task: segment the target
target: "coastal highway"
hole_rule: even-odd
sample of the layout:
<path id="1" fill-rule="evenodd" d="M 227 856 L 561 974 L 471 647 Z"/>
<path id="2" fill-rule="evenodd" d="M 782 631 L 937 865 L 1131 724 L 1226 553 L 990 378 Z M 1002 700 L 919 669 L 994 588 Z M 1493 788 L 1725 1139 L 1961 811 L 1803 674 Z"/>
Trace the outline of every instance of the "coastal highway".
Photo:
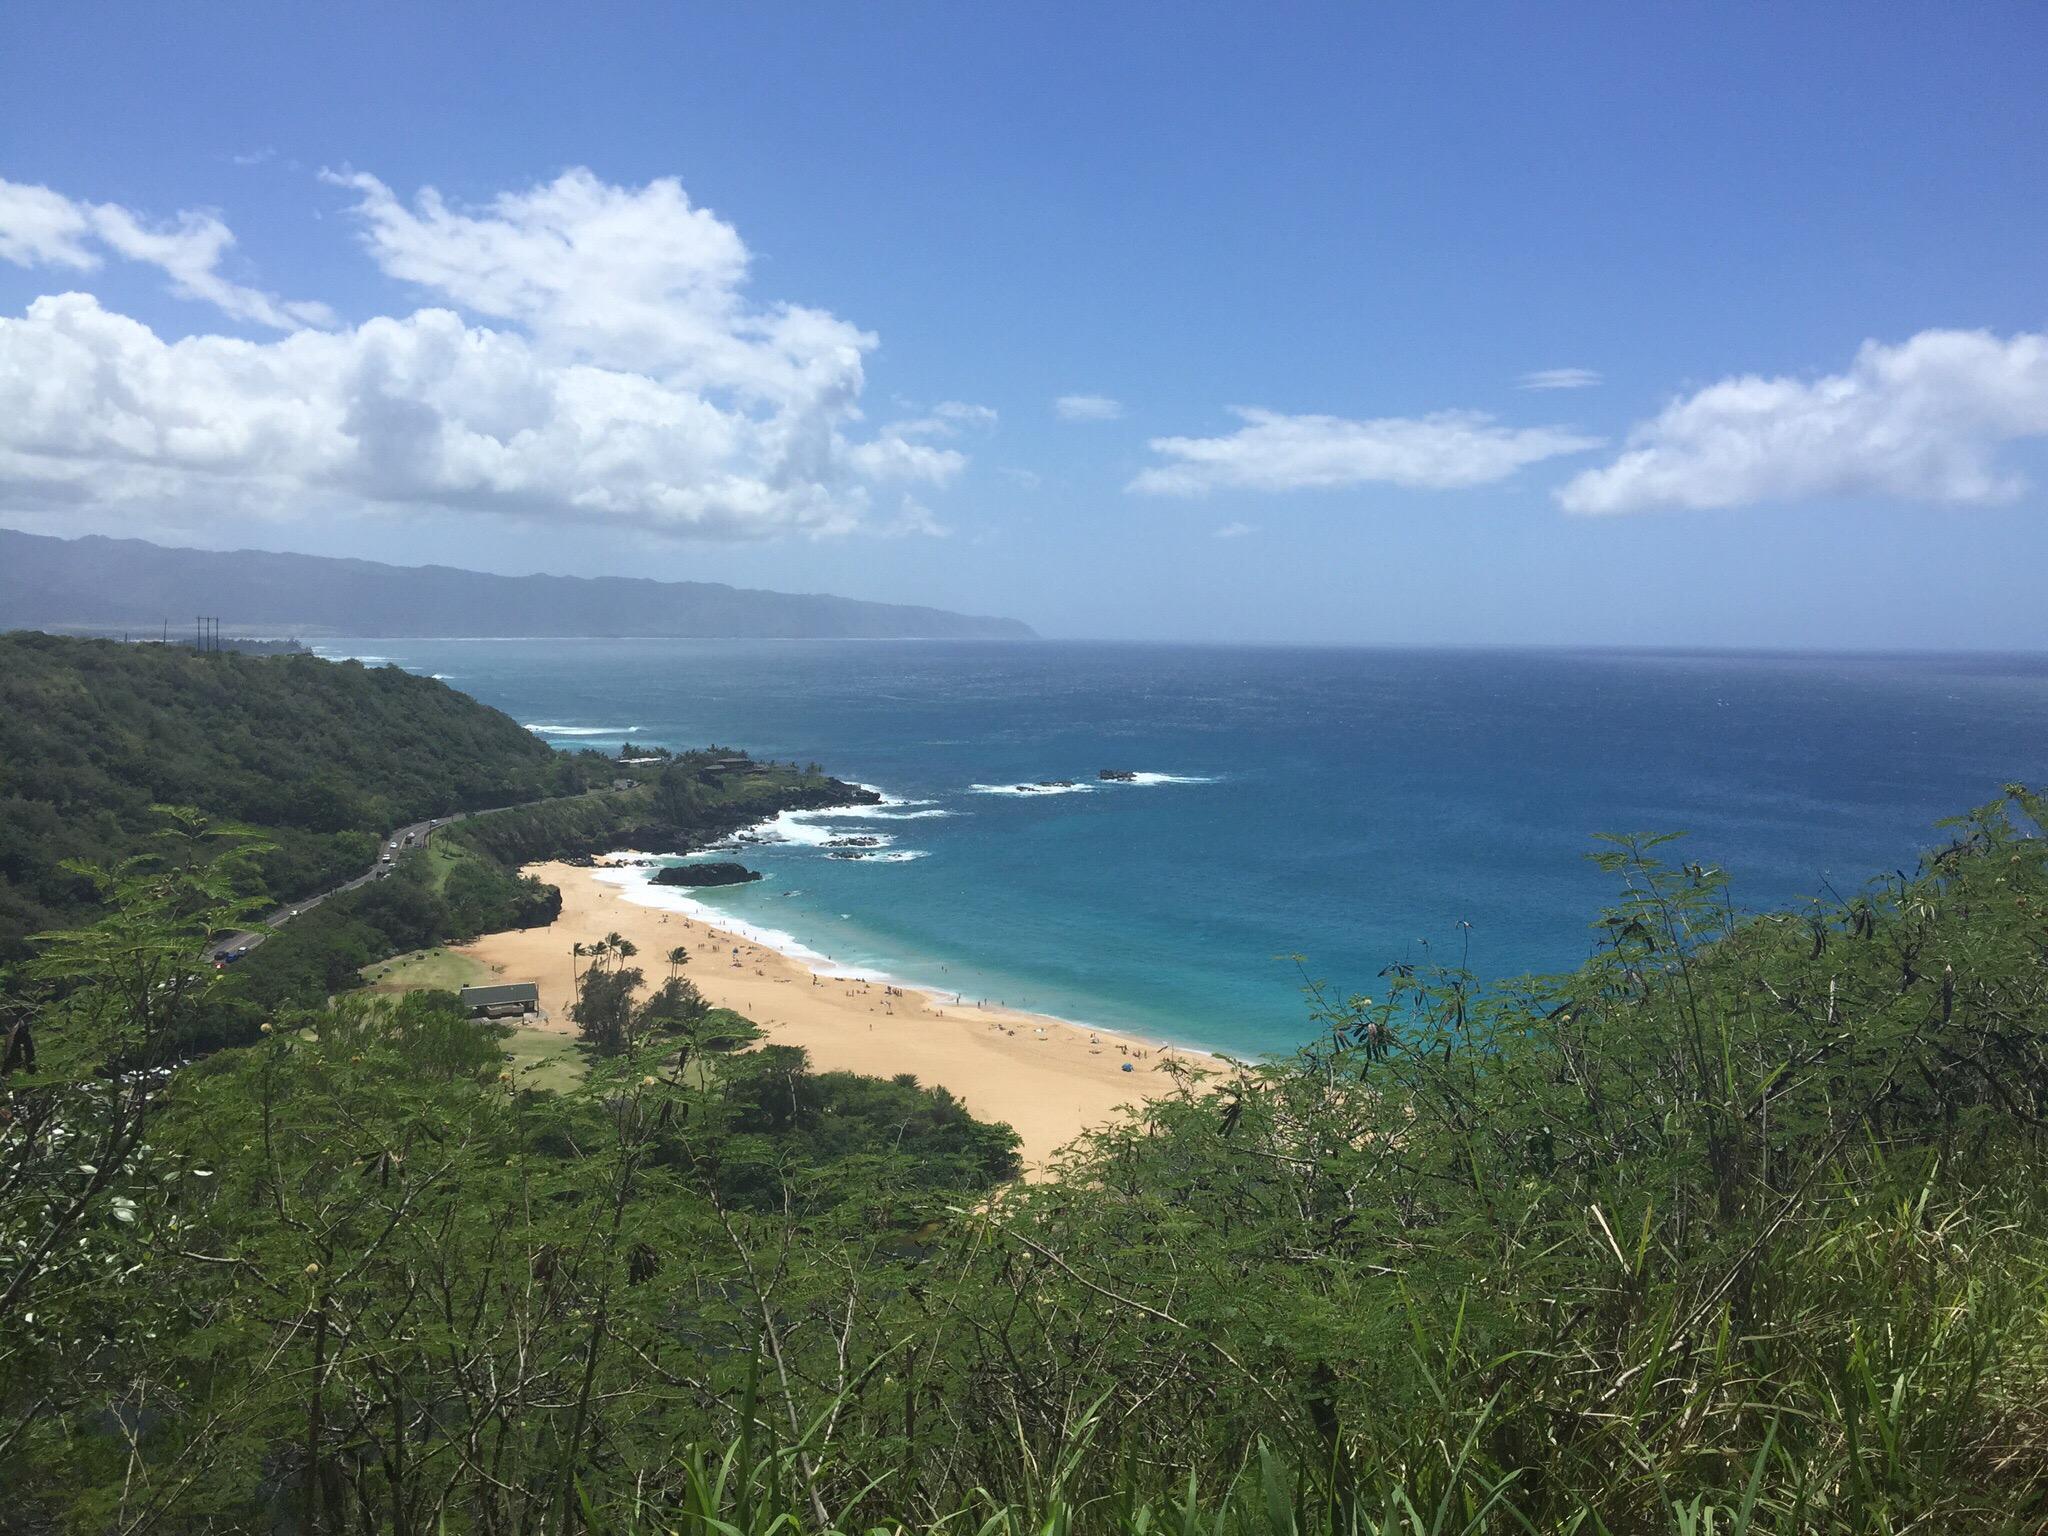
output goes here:
<path id="1" fill-rule="evenodd" d="M 493 807 L 419 821 L 393 830 L 379 839 L 376 858 L 363 874 L 327 890 L 280 907 L 264 918 L 262 929 L 232 933 L 207 946 L 205 958 L 217 961 L 228 951 L 247 951 L 262 943 L 270 931 L 335 896 L 367 884 L 392 867 L 382 862 L 387 852 L 396 857 L 408 851 L 407 838 L 413 838 L 412 848 L 424 847 L 434 831 L 457 822 L 542 802 L 532 801 L 510 806 Z"/>

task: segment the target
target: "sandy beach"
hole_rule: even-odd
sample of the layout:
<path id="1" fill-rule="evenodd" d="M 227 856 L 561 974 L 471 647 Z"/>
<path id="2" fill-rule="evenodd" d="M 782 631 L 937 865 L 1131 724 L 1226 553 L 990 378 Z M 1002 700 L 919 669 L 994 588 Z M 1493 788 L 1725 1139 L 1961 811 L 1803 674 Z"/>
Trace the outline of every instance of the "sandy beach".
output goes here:
<path id="1" fill-rule="evenodd" d="M 666 976 L 665 953 L 679 945 L 688 951 L 687 975 L 708 1001 L 753 1019 L 771 1042 L 804 1047 L 816 1068 L 884 1076 L 910 1072 L 927 1085 L 944 1086 L 979 1117 L 1006 1122 L 1019 1133 L 1026 1166 L 1037 1167 L 1086 1129 L 1111 1123 L 1130 1105 L 1175 1091 L 1175 1075 L 1160 1068 L 1172 1059 L 1196 1068 L 1221 1068 L 1214 1057 L 1029 1013 L 981 1006 L 875 980 L 824 973 L 743 935 L 690 916 L 635 902 L 592 869 L 548 861 L 524 871 L 561 889 L 563 913 L 550 927 L 491 934 L 461 949 L 505 981 L 535 981 L 550 1028 L 571 1034 L 572 947 L 617 932 L 637 946 L 636 963 L 654 984 Z"/>

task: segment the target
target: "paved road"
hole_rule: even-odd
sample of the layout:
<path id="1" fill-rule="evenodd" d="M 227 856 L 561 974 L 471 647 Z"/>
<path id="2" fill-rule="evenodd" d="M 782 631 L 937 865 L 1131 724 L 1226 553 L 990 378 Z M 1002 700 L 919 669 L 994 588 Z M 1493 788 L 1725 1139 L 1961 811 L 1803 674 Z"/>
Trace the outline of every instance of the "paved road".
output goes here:
<path id="1" fill-rule="evenodd" d="M 482 809 L 416 822 L 389 832 L 379 842 L 377 858 L 365 873 L 330 889 L 276 909 L 263 919 L 265 929 L 233 933 L 208 946 L 206 957 L 217 960 L 228 950 L 247 951 L 262 943 L 270 931 L 339 894 L 359 888 L 393 869 L 396 859 L 408 851 L 407 837 L 413 838 L 412 848 L 424 847 L 433 832 L 457 822 L 521 807 L 517 805 Z M 524 806 L 543 802 L 536 801 L 519 803 Z M 394 863 L 383 862 L 388 853 Z"/>

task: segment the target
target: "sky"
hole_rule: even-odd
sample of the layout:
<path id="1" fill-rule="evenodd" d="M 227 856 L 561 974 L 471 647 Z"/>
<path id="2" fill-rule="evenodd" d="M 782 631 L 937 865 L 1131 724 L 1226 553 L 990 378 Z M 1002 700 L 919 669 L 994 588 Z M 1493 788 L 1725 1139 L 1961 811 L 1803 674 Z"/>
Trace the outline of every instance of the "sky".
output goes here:
<path id="1" fill-rule="evenodd" d="M 1013 615 L 1059 637 L 1281 642 L 2048 649 L 2048 13 L 2037 7 L 1053 4 L 649 5 L 13 5 L 0 12 L 0 527 L 526 571 L 712 580 Z"/>

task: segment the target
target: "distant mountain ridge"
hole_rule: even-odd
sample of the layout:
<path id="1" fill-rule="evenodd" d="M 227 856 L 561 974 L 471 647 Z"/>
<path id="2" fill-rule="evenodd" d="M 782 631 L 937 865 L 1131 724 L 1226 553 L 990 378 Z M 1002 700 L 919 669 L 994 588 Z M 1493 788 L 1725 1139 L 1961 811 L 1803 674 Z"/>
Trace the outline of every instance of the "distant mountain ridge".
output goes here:
<path id="1" fill-rule="evenodd" d="M 814 594 L 789 594 L 710 583 L 615 577 L 503 576 L 442 566 L 406 567 L 358 559 L 251 551 L 204 551 L 94 535 L 67 540 L 0 529 L 0 628 L 156 627 L 167 620 L 174 635 L 198 613 L 220 615 L 227 633 L 341 634 L 401 637 L 956 638 L 1033 638 L 1034 632 L 1021 621 Z"/>

